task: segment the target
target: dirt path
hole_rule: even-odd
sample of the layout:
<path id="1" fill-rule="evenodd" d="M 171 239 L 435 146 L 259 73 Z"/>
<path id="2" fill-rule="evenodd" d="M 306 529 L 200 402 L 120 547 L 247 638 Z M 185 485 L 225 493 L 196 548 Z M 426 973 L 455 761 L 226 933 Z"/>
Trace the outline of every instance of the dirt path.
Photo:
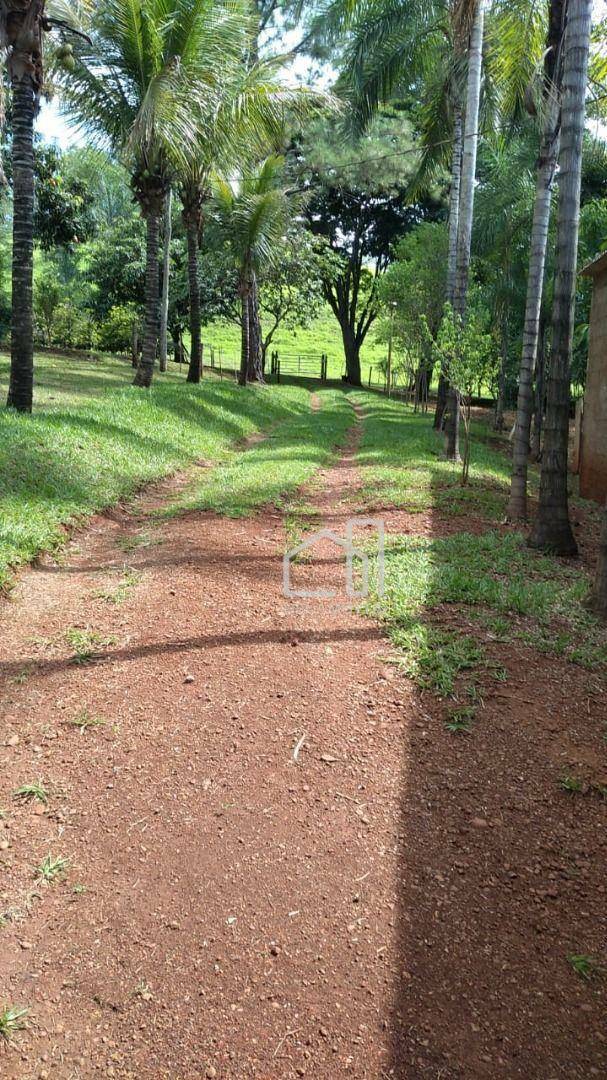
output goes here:
<path id="1" fill-rule="evenodd" d="M 602 987 L 588 989 L 559 962 L 550 918 L 566 892 L 566 933 L 593 951 L 588 927 L 604 928 L 605 888 L 594 872 L 595 851 L 604 851 L 604 830 L 576 845 L 576 817 L 565 807 L 557 838 L 546 840 L 542 788 L 512 787 L 503 775 L 537 768 L 545 748 L 523 734 L 514 748 L 509 702 L 496 710 L 496 722 L 470 752 L 432 727 L 437 708 L 380 659 L 387 648 L 378 626 L 354 613 L 349 602 L 287 599 L 282 594 L 283 515 L 271 510 L 241 521 L 194 513 L 158 525 L 144 516 L 164 495 L 158 490 L 142 498 L 135 511 L 96 520 L 71 546 L 62 564 L 46 563 L 25 574 L 2 618 L 5 738 L 0 754 L 4 807 L 1 898 L 10 920 L 0 932 L 1 1001 L 31 1008 L 30 1028 L 0 1058 L 2 1078 L 65 1080 L 102 1076 L 148 1080 L 332 1078 L 542 1078 L 604 1075 L 607 1064 Z M 358 420 L 343 459 L 320 475 L 319 524 L 342 531 L 359 478 L 352 459 L 359 432 Z M 341 587 L 344 567 L 334 549 L 325 545 L 315 565 L 297 564 L 294 581 Z M 66 878 L 52 885 L 33 885 L 33 869 L 49 853 L 71 860 Z M 52 789 L 48 805 L 10 800 L 18 785 L 41 780 Z M 102 653 L 93 663 L 72 662 L 88 646 Z M 526 863 L 536 887 L 533 899 L 522 891 Z M 98 592 L 112 593 L 124 582 L 124 603 L 111 603 Z M 73 722 L 104 720 L 82 732 Z M 559 872 L 563 860 L 573 871 L 565 882 Z"/>

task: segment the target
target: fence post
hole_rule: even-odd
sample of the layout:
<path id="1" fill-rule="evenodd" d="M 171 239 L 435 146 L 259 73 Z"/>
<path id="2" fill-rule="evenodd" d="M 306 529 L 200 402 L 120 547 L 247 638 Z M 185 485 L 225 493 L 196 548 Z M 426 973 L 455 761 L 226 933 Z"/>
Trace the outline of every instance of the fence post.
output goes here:
<path id="1" fill-rule="evenodd" d="M 276 369 L 277 383 L 280 383 L 280 361 L 277 353 L 276 358 Z"/>

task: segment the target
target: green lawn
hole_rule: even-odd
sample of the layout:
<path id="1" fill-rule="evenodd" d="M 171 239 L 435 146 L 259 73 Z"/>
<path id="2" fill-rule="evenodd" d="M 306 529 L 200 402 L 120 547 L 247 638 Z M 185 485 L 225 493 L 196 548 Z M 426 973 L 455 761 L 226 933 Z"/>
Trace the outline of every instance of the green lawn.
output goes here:
<path id="1" fill-rule="evenodd" d="M 281 505 L 284 499 L 312 477 L 315 472 L 329 461 L 335 447 L 343 443 L 347 431 L 353 422 L 352 410 L 343 391 L 322 387 L 317 392 L 320 408 L 314 411 L 309 409 L 294 413 L 272 430 L 264 441 L 252 446 L 243 453 L 233 452 L 226 457 L 222 466 L 192 486 L 169 512 L 174 513 L 182 509 L 214 510 L 228 516 L 243 516 L 258 506 L 269 503 Z M 284 392 L 283 384 L 269 388 L 269 393 Z"/>
<path id="2" fill-rule="evenodd" d="M 443 459 L 443 439 L 432 430 L 432 412 L 425 414 L 415 413 L 400 401 L 377 394 L 354 392 L 353 397 L 365 408 L 365 422 L 359 458 L 364 468 L 364 500 L 378 505 L 387 504 L 401 507 L 411 512 L 435 509 L 454 515 L 465 515 L 471 511 L 489 520 L 497 520 L 503 517 L 508 496 L 510 476 L 510 461 L 507 455 L 491 443 L 492 434 L 485 425 L 473 422 L 470 476 L 470 484 L 463 488 L 461 484 L 461 467 Z M 532 490 L 536 484 L 536 475 L 532 472 L 531 482 Z"/>
<path id="3" fill-rule="evenodd" d="M 339 326 L 328 305 L 319 318 L 314 321 L 310 327 L 291 331 L 279 329 L 271 346 L 279 351 L 314 353 L 320 359 L 322 352 L 328 355 L 328 378 L 333 379 L 340 379 L 345 369 L 342 341 Z M 210 347 L 216 350 L 217 363 L 220 349 L 225 366 L 237 366 L 240 353 L 240 330 L 235 324 L 219 320 L 203 328 L 203 340 L 205 344 L 205 363 L 210 362 Z M 376 344 L 371 330 L 362 348 L 361 356 L 363 381 L 367 383 L 369 372 L 369 364 L 375 364 L 386 357 L 386 346 Z"/>
<path id="4" fill-rule="evenodd" d="M 591 581 L 578 564 L 552 558 L 530 550 L 519 532 L 497 529 L 494 523 L 502 517 L 509 487 L 510 457 L 489 443 L 489 433 L 483 425 L 475 424 L 470 485 L 461 488 L 461 468 L 441 459 L 442 441 L 432 429 L 432 417 L 414 414 L 409 407 L 377 395 L 355 392 L 352 396 L 365 408 L 365 423 L 358 457 L 365 481 L 361 501 L 367 510 L 391 506 L 430 515 L 430 535 L 392 536 L 385 557 L 385 589 L 382 596 L 376 590 L 366 609 L 384 623 L 402 665 L 420 684 L 444 696 L 456 696 L 463 708 L 477 692 L 482 672 L 501 679 L 506 673 L 488 659 L 487 642 L 527 641 L 537 649 L 589 667 L 607 663 L 607 631 L 583 606 Z M 456 520 L 462 528 L 451 535 L 440 535 Z M 454 633 L 449 625 L 454 609 L 461 627 Z M 470 530 L 470 520 L 487 525 L 484 531 Z"/>
<path id="5" fill-rule="evenodd" d="M 0 409 L 0 588 L 9 584 L 11 568 L 59 545 L 65 537 L 64 526 L 133 492 L 138 486 L 202 458 L 232 464 L 231 443 L 262 427 L 288 422 L 288 440 L 303 422 L 306 440 L 317 432 L 317 451 L 320 456 L 329 449 L 334 427 L 323 419 L 313 430 L 304 427 L 310 418 L 309 393 L 304 385 L 238 388 L 233 381 L 206 378 L 200 387 L 189 386 L 175 371 L 156 381 L 150 392 L 131 387 L 132 369 L 124 360 L 105 358 L 98 361 L 41 355 L 36 360 L 35 413 L 30 417 Z M 5 398 L 9 360 L 3 356 L 0 360 L 0 396 Z M 342 428 L 342 414 L 338 409 L 335 415 L 336 440 Z M 310 449 L 307 470 L 314 468 L 314 451 Z M 265 494 L 271 498 L 274 487 Z"/>

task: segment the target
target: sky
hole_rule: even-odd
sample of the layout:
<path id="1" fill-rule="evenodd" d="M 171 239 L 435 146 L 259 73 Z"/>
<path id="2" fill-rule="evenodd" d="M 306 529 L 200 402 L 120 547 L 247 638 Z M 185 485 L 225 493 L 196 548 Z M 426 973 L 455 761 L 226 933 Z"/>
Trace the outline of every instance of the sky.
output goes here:
<path id="1" fill-rule="evenodd" d="M 45 141 L 58 143 L 62 148 L 77 145 L 84 145 L 86 140 L 83 134 L 72 129 L 66 120 L 61 114 L 57 100 L 49 102 L 43 102 L 37 119 L 36 128 Z M 593 16 L 596 21 L 607 16 L 607 0 L 594 0 L 593 7 Z M 301 79 L 305 79 L 306 68 L 308 64 L 308 59 L 300 55 L 295 61 L 293 74 Z M 595 134 L 607 138 L 607 126 L 594 124 Z M 286 48 L 290 47 L 289 43 L 285 42 Z"/>

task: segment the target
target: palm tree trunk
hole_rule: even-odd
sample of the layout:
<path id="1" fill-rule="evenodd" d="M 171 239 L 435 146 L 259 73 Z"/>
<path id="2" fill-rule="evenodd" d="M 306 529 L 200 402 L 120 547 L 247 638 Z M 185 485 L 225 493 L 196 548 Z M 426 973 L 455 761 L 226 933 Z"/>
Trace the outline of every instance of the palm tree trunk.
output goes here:
<path id="1" fill-rule="evenodd" d="M 134 386 L 150 387 L 152 381 L 158 341 L 159 325 L 159 214 L 153 210 L 149 210 L 146 216 L 147 233 L 146 246 L 145 305 L 143 344 L 141 359 L 134 380 Z"/>
<path id="2" fill-rule="evenodd" d="M 594 584 L 589 603 L 589 607 L 605 620 L 607 617 L 607 505 L 604 510 L 600 540 L 599 545 L 599 555 Z"/>
<path id="3" fill-rule="evenodd" d="M 250 312 L 248 275 L 245 270 L 242 276 L 240 285 L 241 305 L 241 355 L 240 370 L 238 382 L 242 386 L 246 385 L 250 347 L 250 326 L 249 322 Z"/>
<path id="4" fill-rule="evenodd" d="M 199 227 L 197 221 L 188 216 L 186 223 L 188 262 L 189 312 L 191 346 L 190 361 L 187 378 L 188 382 L 196 384 L 200 383 L 202 375 L 201 309 L 200 300 L 199 271 Z"/>
<path id="5" fill-rule="evenodd" d="M 11 357 L 10 375 L 7 405 L 21 412 L 31 413 L 33 401 L 33 244 L 34 176 L 33 137 L 35 106 L 34 87 L 29 73 L 25 72 L 21 77 L 13 76 L 12 83 L 13 96 L 12 111 L 13 223 Z"/>
<path id="6" fill-rule="evenodd" d="M 544 407 L 545 375 L 545 316 L 541 315 L 540 320 L 538 346 L 535 369 L 534 406 L 534 411 L 530 445 L 530 460 L 534 462 L 541 461 L 541 444 L 543 427 Z"/>
<path id="7" fill-rule="evenodd" d="M 509 350 L 508 345 L 507 316 L 506 312 L 502 312 L 501 319 L 502 324 L 501 329 L 501 351 L 500 364 L 498 376 L 498 383 L 493 428 L 500 433 L 504 428 L 504 419 L 506 376 Z"/>
<path id="8" fill-rule="evenodd" d="M 463 145 L 457 255 L 453 308 L 463 321 L 466 311 L 474 205 L 481 83 L 484 27 L 484 0 L 477 0 L 472 27 L 468 52 L 468 77 L 464 141 Z M 457 391 L 454 387 L 450 387 L 447 404 L 448 416 L 446 435 L 446 458 L 455 461 L 460 460 L 459 443 L 460 409 Z"/>
<path id="9" fill-rule="evenodd" d="M 582 152 L 592 6 L 592 0 L 569 0 L 563 67 L 563 89 L 556 266 L 552 328 L 552 349 L 547 388 L 547 403 L 538 513 L 529 541 L 530 545 L 564 555 L 577 555 L 577 547 L 570 524 L 568 507 L 567 472 L 570 401 L 570 365 L 574 324 L 576 275 L 580 208 Z"/>
<path id="10" fill-rule="evenodd" d="M 160 325 L 159 366 L 160 372 L 167 372 L 167 341 L 169 294 L 171 227 L 172 192 L 170 188 L 166 196 L 163 237 L 163 268 Z"/>
<path id="11" fill-rule="evenodd" d="M 258 289 L 256 274 L 252 270 L 249 297 L 249 352 L 247 366 L 247 381 L 263 382 L 261 339 L 261 329 L 259 312 Z"/>
<path id="12" fill-rule="evenodd" d="M 560 59 L 564 21 L 564 0 L 552 0 L 545 78 L 545 109 L 536 184 L 535 202 L 530 245 L 530 254 L 516 418 L 513 446 L 513 461 L 510 496 L 506 516 L 510 521 L 524 521 L 527 517 L 527 475 L 530 450 L 530 436 L 533 407 L 533 376 L 537 363 L 540 320 L 553 187 L 559 151 L 560 131 Z"/>
<path id="13" fill-rule="evenodd" d="M 453 148 L 450 195 L 449 200 L 449 233 L 446 292 L 445 300 L 453 307 L 455 288 L 459 218 L 459 209 L 461 182 L 463 139 L 463 122 L 462 111 L 460 107 L 456 107 L 454 121 Z M 448 383 L 442 369 L 439 374 L 438 392 L 433 424 L 434 430 L 440 430 L 447 401 Z"/>

